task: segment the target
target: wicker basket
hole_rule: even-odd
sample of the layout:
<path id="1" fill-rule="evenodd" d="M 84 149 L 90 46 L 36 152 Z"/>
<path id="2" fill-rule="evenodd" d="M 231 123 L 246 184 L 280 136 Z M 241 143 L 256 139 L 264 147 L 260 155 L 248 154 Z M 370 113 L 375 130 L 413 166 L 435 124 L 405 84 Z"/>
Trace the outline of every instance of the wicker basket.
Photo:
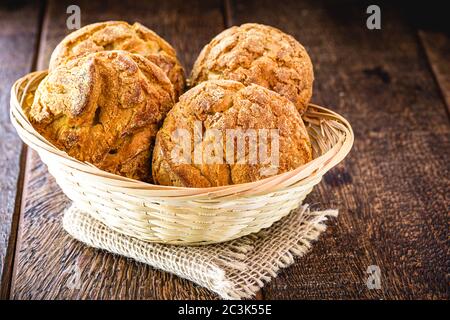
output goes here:
<path id="1" fill-rule="evenodd" d="M 351 149 L 354 138 L 350 124 L 341 116 L 325 108 L 311 104 L 307 112 L 303 117 L 312 141 L 314 160 L 292 171 L 250 183 L 210 188 L 189 188 L 154 185 L 108 173 L 99 169 L 88 163 L 82 162 L 70 157 L 47 141 L 34 129 L 23 112 L 22 107 L 29 107 L 38 84 L 47 73 L 43 70 L 26 75 L 12 86 L 10 116 L 13 124 L 22 140 L 38 153 L 64 192 L 80 209 L 84 209 L 96 218 L 118 232 L 148 241 L 175 244 L 202 244 L 226 241 L 246 235 L 268 227 L 300 205 L 306 196 L 321 179 L 324 174 L 343 159 Z"/>

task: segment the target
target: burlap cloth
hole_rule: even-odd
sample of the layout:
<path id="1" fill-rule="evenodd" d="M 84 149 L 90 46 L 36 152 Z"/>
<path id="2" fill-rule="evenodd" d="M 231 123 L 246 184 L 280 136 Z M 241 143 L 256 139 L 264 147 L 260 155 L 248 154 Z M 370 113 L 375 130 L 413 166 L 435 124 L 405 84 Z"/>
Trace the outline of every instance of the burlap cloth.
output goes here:
<path id="1" fill-rule="evenodd" d="M 329 216 L 337 216 L 337 210 L 314 211 L 309 209 L 307 205 L 302 206 L 269 228 L 245 237 L 219 244 L 200 246 L 179 246 L 150 243 L 127 236 L 111 230 L 103 224 L 73 205 L 64 213 L 63 224 L 65 230 L 75 238 L 90 246 L 128 257 L 190 280 L 215 292 L 224 299 L 237 299 L 253 297 L 259 289 L 276 276 L 279 269 L 287 267 L 294 262 L 294 258 L 303 256 L 311 246 L 311 242 L 317 239 L 326 227 L 324 223 Z"/>

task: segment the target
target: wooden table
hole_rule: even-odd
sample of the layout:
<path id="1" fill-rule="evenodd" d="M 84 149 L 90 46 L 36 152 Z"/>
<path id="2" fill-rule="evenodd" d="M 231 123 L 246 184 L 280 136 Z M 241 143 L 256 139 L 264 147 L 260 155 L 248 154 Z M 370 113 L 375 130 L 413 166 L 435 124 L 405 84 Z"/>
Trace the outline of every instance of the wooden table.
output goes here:
<path id="1" fill-rule="evenodd" d="M 118 19 L 141 22 L 164 36 L 176 49 L 188 72 L 203 45 L 226 27 L 252 21 L 274 25 L 293 35 L 305 45 L 314 62 L 316 79 L 313 101 L 333 108 L 349 119 L 355 131 L 356 141 L 350 156 L 328 174 L 306 201 L 322 208 L 335 207 L 340 209 L 339 219 L 333 221 L 309 254 L 282 272 L 257 295 L 256 299 L 396 299 L 449 298 L 449 275 L 450 139 L 449 109 L 450 99 L 450 39 L 443 32 L 430 32 L 417 17 L 421 9 L 396 7 L 388 2 L 381 2 L 382 30 L 366 29 L 367 4 L 359 2 L 287 1 L 148 1 L 90 1 L 80 1 L 82 25 L 103 20 Z M 22 144 L 9 121 L 9 89 L 15 79 L 33 70 L 46 68 L 52 50 L 68 31 L 66 27 L 66 8 L 72 1 L 32 1 L 0 5 L 0 185 L 0 252 L 1 298 L 18 299 L 217 299 L 216 295 L 183 279 L 130 260 L 89 248 L 70 238 L 61 227 L 61 216 L 69 203 L 35 152 Z M 378 265 L 381 272 L 381 289 L 367 289 L 367 270 L 369 265 Z M 67 283 L 74 267 L 81 271 L 81 288 L 71 290 Z"/>

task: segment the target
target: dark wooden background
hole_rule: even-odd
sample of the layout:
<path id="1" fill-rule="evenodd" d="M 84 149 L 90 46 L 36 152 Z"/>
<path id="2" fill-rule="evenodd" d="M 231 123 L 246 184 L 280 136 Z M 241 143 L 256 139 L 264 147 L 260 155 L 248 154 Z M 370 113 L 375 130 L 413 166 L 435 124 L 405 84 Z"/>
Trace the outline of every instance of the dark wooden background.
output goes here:
<path id="1" fill-rule="evenodd" d="M 257 295 L 257 299 L 449 299 L 449 256 L 450 128 L 449 115 L 450 93 L 450 40 L 445 31 L 440 8 L 433 10 L 433 1 L 426 6 L 400 5 L 380 1 L 383 29 L 371 31 L 365 27 L 367 3 L 356 1 L 186 1 L 72 1 L 10 1 L 0 3 L 0 255 L 1 297 L 7 299 L 216 299 L 216 295 L 183 279 L 130 260 L 86 247 L 70 238 L 61 227 L 61 216 L 68 202 L 35 152 L 22 144 L 9 121 L 9 90 L 15 79 L 33 70 L 46 68 L 52 50 L 68 31 L 65 24 L 67 5 L 77 3 L 81 8 L 82 25 L 98 21 L 116 19 L 141 22 L 167 39 L 177 50 L 182 62 L 189 72 L 199 51 L 213 36 L 229 26 L 249 22 L 259 22 L 276 26 L 293 35 L 306 46 L 314 62 L 316 79 L 313 101 L 333 108 L 349 119 L 355 131 L 356 141 L 350 156 L 329 173 L 306 201 L 320 208 L 336 207 L 340 209 L 339 219 L 329 222 L 330 226 L 308 255 L 283 271 Z M 379 265 L 381 272 L 381 289 L 369 290 L 366 285 L 368 265 Z M 75 269 L 81 272 L 81 288 L 71 289 L 67 284 Z"/>

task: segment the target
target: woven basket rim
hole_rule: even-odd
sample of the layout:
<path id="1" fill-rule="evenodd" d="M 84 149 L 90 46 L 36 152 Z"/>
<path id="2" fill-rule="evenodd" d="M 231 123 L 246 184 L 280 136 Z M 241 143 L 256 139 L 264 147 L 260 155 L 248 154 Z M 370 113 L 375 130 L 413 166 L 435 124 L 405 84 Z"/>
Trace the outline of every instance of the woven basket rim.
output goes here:
<path id="1" fill-rule="evenodd" d="M 344 159 L 351 149 L 354 141 L 354 135 L 351 125 L 344 117 L 333 111 L 321 106 L 311 103 L 303 118 L 307 119 L 311 116 L 320 116 L 322 121 L 330 120 L 338 122 L 342 125 L 344 139 L 333 146 L 330 150 L 309 162 L 293 170 L 253 182 L 215 187 L 201 188 L 166 186 L 153 184 L 121 176 L 104 171 L 87 162 L 83 162 L 70 156 L 65 152 L 57 148 L 36 131 L 27 118 L 22 108 L 26 94 L 33 86 L 47 75 L 47 69 L 30 73 L 17 80 L 11 88 L 10 117 L 12 123 L 23 142 L 40 154 L 43 153 L 66 165 L 91 178 L 95 177 L 98 181 L 118 190 L 129 189 L 135 191 L 141 191 L 150 196 L 154 195 L 163 198 L 183 198 L 203 196 L 216 199 L 223 196 L 241 194 L 248 194 L 253 195 L 281 189 L 287 189 L 299 180 L 319 178 L 329 170 Z"/>

